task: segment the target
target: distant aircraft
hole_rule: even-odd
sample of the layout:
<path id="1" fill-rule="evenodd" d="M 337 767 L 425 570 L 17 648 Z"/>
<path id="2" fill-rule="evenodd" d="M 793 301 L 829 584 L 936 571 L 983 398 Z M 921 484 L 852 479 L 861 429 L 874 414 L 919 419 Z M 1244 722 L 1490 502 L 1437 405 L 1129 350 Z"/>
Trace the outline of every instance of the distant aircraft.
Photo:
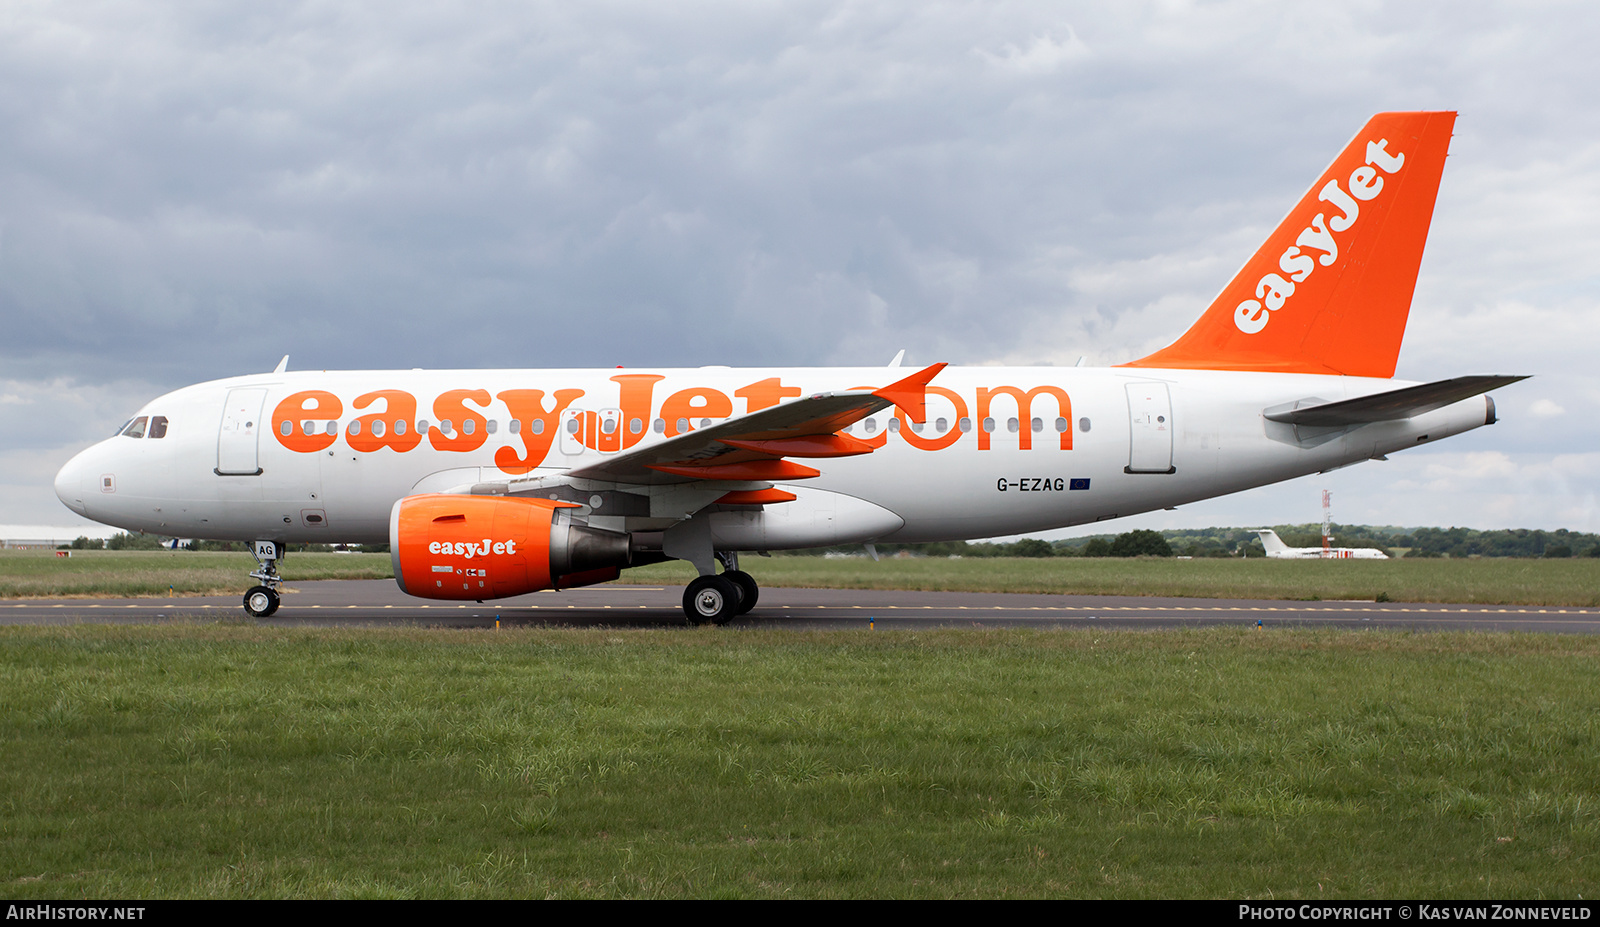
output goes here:
<path id="1" fill-rule="evenodd" d="M 1260 536 L 1268 558 L 1281 559 L 1388 559 L 1387 554 L 1380 550 L 1368 548 L 1318 547 L 1294 548 L 1288 547 L 1272 529 L 1257 529 L 1256 533 Z"/>
<path id="2" fill-rule="evenodd" d="M 1155 354 L 1111 368 L 928 367 L 908 376 L 886 368 L 288 371 L 287 367 L 179 389 L 147 404 L 115 436 L 78 454 L 57 474 L 55 492 L 77 513 L 130 531 L 252 542 L 258 584 L 243 597 L 247 612 L 265 618 L 279 606 L 279 564 L 287 542 L 390 543 L 398 585 L 415 597 L 478 601 L 608 581 L 629 567 L 679 558 L 699 571 L 682 598 L 690 621 L 723 623 L 755 606 L 759 590 L 739 554 L 852 543 L 938 541 L 1030 533 L 1166 508 L 1372 459 L 1496 422 L 1495 404 L 1485 393 L 1522 377 L 1470 376 L 1422 384 L 1392 380 L 1455 116 L 1452 112 L 1383 113 L 1367 122 L 1187 334 Z M 534 328 L 500 337 L 537 339 Z"/>

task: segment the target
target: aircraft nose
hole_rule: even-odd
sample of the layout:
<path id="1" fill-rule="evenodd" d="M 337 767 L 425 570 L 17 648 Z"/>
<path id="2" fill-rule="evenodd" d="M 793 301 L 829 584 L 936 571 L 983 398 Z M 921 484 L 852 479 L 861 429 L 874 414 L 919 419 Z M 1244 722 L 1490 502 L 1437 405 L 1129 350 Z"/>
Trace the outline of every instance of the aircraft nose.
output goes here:
<path id="1" fill-rule="evenodd" d="M 87 494 L 85 490 L 91 468 L 88 459 L 90 451 L 84 451 L 73 457 L 56 475 L 54 483 L 55 493 L 64 505 L 78 514 L 88 516 L 85 500 Z"/>

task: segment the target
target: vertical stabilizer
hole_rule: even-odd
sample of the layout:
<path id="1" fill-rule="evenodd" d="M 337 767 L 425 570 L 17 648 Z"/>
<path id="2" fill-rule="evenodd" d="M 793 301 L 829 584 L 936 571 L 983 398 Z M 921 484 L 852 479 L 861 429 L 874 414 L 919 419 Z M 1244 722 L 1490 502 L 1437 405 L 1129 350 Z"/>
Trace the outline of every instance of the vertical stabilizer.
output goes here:
<path id="1" fill-rule="evenodd" d="M 1258 529 L 1256 532 L 1261 538 L 1265 551 L 1269 555 L 1289 550 L 1287 546 L 1272 529 Z"/>
<path id="2" fill-rule="evenodd" d="M 1357 134 L 1192 328 L 1170 346 L 1124 366 L 1267 371 L 1393 377 L 1456 113 L 1452 112 L 1402 112 L 1378 114 Z"/>

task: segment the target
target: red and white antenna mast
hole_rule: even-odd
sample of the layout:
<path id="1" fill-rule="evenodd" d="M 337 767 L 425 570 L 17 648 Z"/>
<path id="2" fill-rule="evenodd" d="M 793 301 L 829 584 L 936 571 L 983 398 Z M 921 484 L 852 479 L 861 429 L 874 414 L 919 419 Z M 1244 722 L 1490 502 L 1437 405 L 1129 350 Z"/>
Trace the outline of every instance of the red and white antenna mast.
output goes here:
<path id="1" fill-rule="evenodd" d="M 1322 523 L 1322 557 L 1327 558 L 1332 557 L 1331 544 L 1331 492 L 1325 489 L 1322 493 L 1323 518 Z"/>

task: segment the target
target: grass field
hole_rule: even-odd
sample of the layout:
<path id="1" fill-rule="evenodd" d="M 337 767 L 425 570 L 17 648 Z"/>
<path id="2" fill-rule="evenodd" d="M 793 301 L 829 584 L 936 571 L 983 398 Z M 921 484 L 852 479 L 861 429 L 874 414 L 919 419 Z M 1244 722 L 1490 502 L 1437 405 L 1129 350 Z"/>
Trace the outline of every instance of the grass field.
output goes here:
<path id="1" fill-rule="evenodd" d="M 8 897 L 1138 897 L 1315 898 L 1592 897 L 1600 888 L 1600 693 L 1595 684 L 1600 637 L 1226 630 L 1131 633 L 998 631 L 874 632 L 288 630 L 235 622 L 151 627 L 0 628 L 0 880 Z"/>
<path id="2" fill-rule="evenodd" d="M 57 557 L 53 551 L 0 551 L 0 598 L 241 594 L 255 582 L 247 575 L 257 567 L 248 553 L 165 551 L 72 551 L 72 557 Z M 280 571 L 289 580 L 390 578 L 393 574 L 390 554 L 316 554 L 294 553 L 284 560 Z"/>
<path id="3" fill-rule="evenodd" d="M 888 559 L 883 560 L 745 556 L 740 563 L 765 586 L 1167 596 L 1309 600 L 1389 599 L 1395 601 L 1522 605 L 1600 606 L 1600 558 L 1350 561 L 1189 560 L 1096 558 Z M 4 551 L 0 553 L 0 598 L 83 596 L 137 596 L 179 594 L 240 594 L 251 582 L 247 577 L 255 562 L 245 553 L 167 552 L 75 552 L 72 558 L 57 558 L 49 552 Z M 287 580 L 391 577 L 391 560 L 388 554 L 291 554 L 282 565 Z M 690 566 L 676 562 L 625 571 L 622 582 L 681 585 L 694 576 Z"/>

